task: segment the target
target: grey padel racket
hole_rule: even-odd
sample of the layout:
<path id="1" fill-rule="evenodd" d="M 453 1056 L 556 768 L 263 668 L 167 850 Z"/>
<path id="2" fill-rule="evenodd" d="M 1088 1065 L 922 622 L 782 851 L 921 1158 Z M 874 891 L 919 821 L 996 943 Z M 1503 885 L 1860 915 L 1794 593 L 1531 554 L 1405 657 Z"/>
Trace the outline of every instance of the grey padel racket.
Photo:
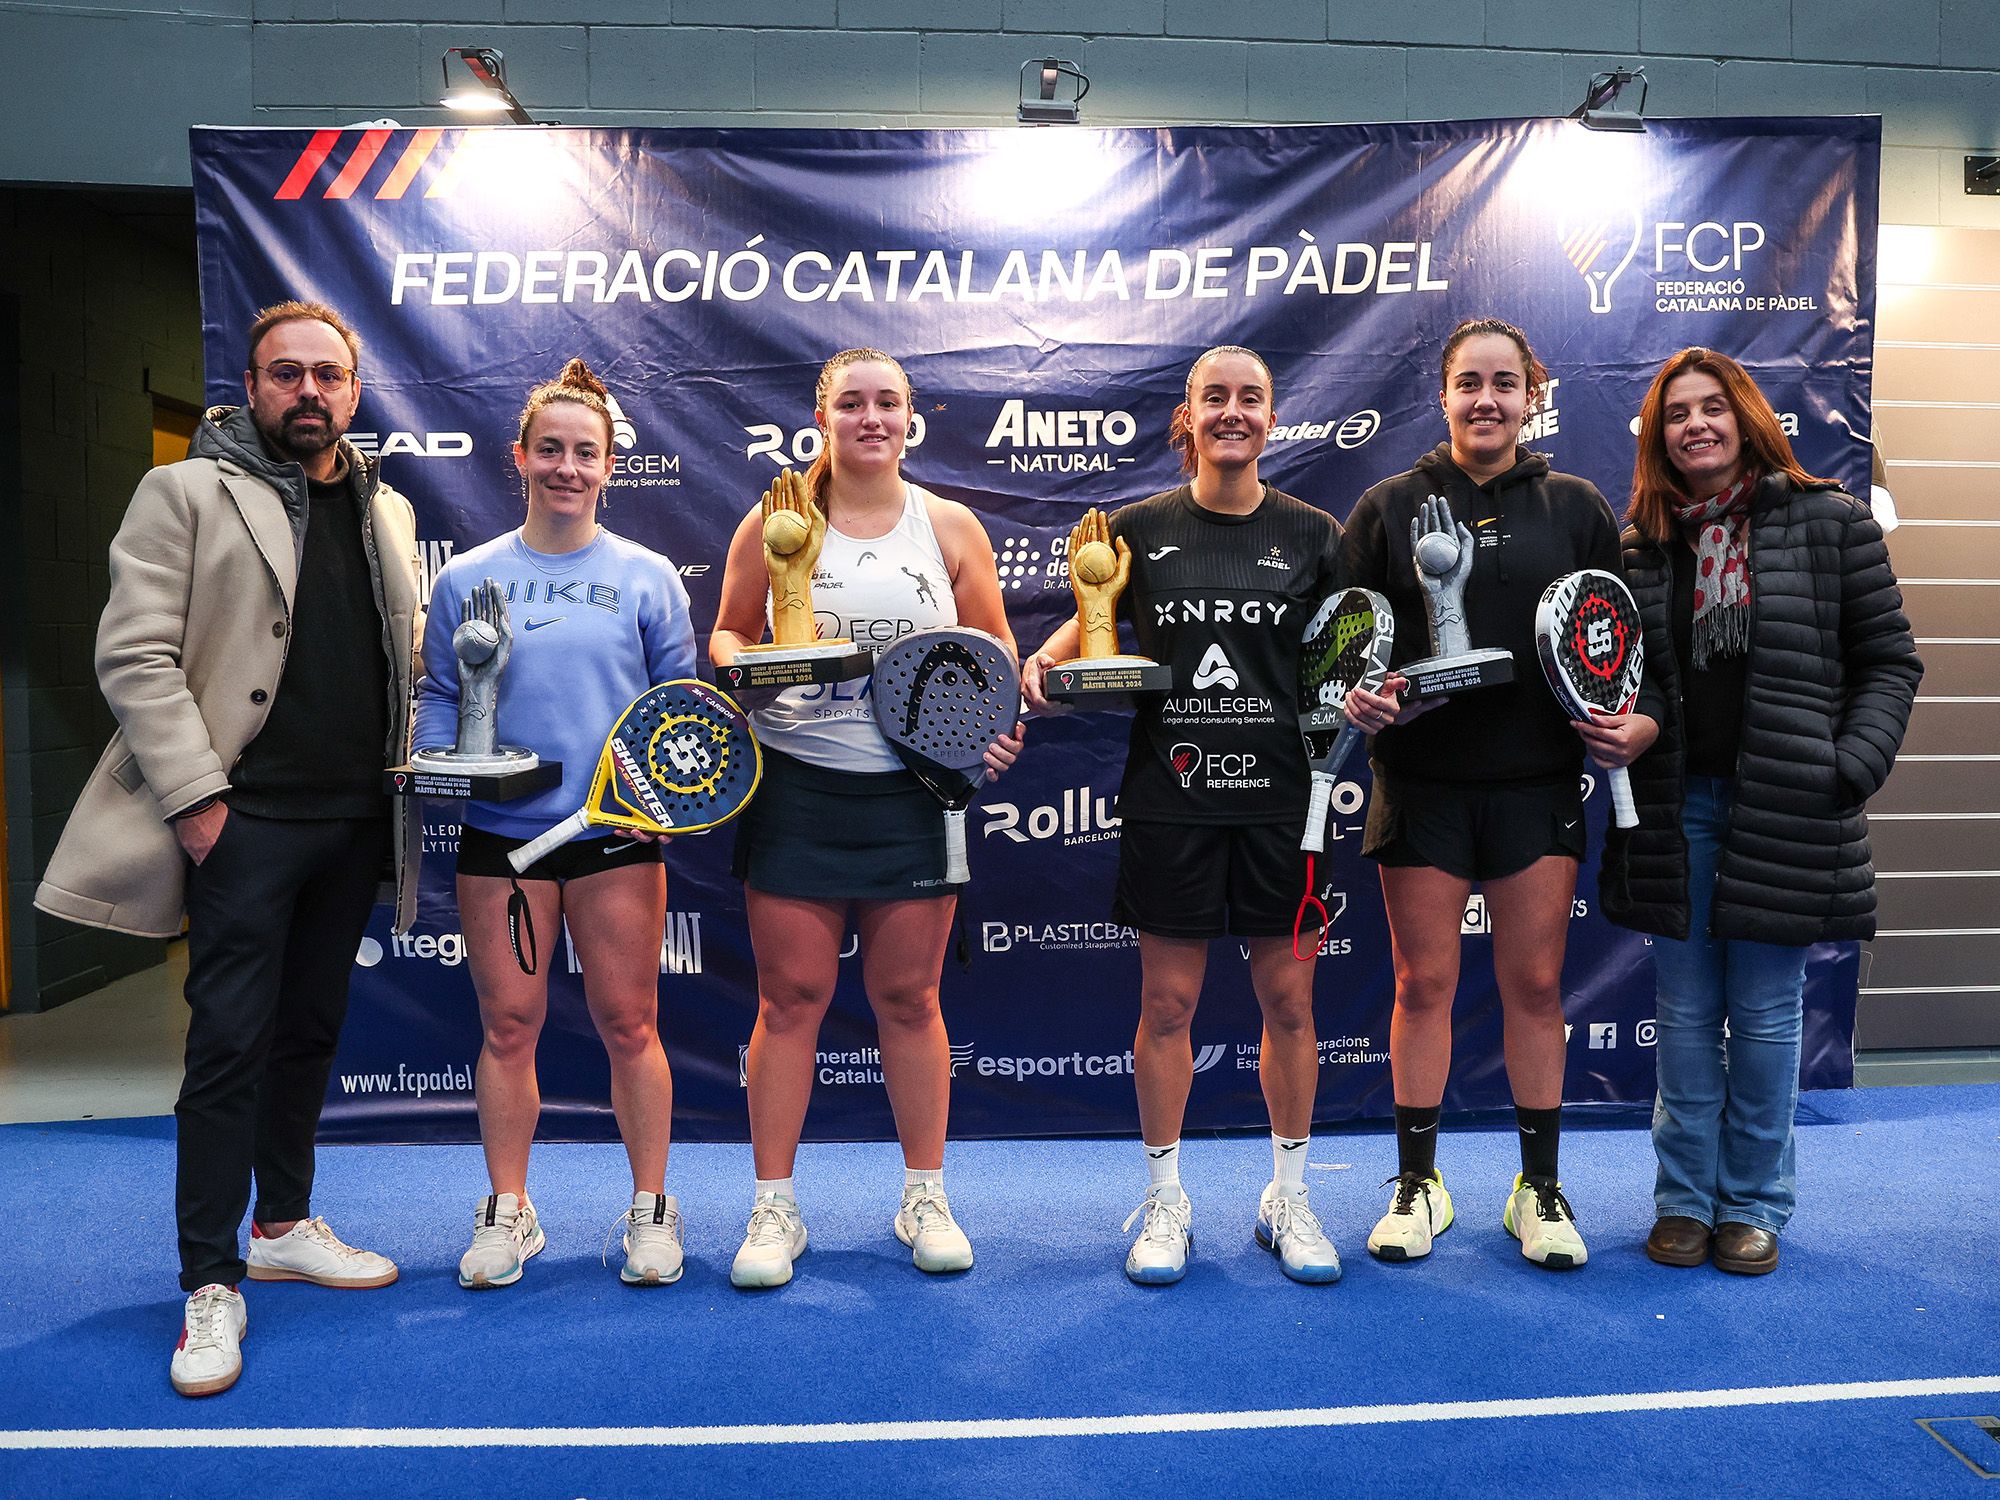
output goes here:
<path id="1" fill-rule="evenodd" d="M 1016 724 L 1021 706 L 1018 668 L 1012 654 L 997 637 L 971 628 L 949 627 L 907 634 L 878 655 L 873 671 L 871 693 L 876 724 L 902 761 L 945 807 L 947 882 L 956 886 L 969 880 L 964 813 L 985 778 L 984 752 Z"/>
<path id="2" fill-rule="evenodd" d="M 1300 725 L 1311 773 L 1308 811 L 1301 850 L 1323 852 L 1326 821 L 1337 777 L 1362 732 L 1345 717 L 1344 697 L 1355 686 L 1377 691 L 1387 678 L 1394 637 L 1394 617 L 1388 601 L 1376 591 L 1351 587 L 1326 599 L 1309 619 L 1302 641 L 1298 682 Z"/>
<path id="3" fill-rule="evenodd" d="M 1638 608 L 1623 581 L 1607 571 L 1588 569 L 1566 574 L 1549 585 L 1538 606 L 1535 625 L 1538 654 L 1547 680 L 1563 710 L 1578 721 L 1630 712 L 1635 703 L 1643 677 L 1642 635 Z M 1607 771 L 1616 827 L 1633 828 L 1638 822 L 1627 769 L 1615 766 Z"/>
<path id="4" fill-rule="evenodd" d="M 518 873 L 590 827 L 624 828 L 659 834 L 686 834 L 713 828 L 738 814 L 753 795 L 761 777 L 761 755 L 746 714 L 724 692 L 698 680 L 676 680 L 650 688 L 626 709 L 608 734 L 583 808 L 543 834 L 509 853 L 509 862 Z"/>

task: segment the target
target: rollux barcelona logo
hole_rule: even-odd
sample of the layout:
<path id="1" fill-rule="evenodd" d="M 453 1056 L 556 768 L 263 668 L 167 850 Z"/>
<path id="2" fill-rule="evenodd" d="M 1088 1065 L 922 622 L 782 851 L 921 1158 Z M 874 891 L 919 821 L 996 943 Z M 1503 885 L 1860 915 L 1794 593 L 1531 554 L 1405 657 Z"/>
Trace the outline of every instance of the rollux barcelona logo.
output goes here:
<path id="1" fill-rule="evenodd" d="M 396 136 L 408 134 L 401 151 L 393 155 L 393 164 L 367 195 L 379 200 L 403 199 L 435 153 L 438 162 L 421 196 L 432 198 L 450 196 L 457 184 L 462 151 L 437 149 L 449 132 L 441 128 L 425 128 L 408 131 L 375 127 L 359 131 L 326 129 L 315 132 L 273 194 L 276 201 L 293 201 L 311 195 L 330 200 L 346 200 L 362 189 Z M 338 160 L 338 169 L 317 193 L 312 192 L 330 161 Z"/>
<path id="2" fill-rule="evenodd" d="M 1642 231 L 1636 205 L 1625 209 L 1577 208 L 1566 210 L 1557 222 L 1556 235 L 1562 251 L 1588 286 L 1592 314 L 1611 312 L 1610 292 L 1612 284 L 1634 258 Z"/>

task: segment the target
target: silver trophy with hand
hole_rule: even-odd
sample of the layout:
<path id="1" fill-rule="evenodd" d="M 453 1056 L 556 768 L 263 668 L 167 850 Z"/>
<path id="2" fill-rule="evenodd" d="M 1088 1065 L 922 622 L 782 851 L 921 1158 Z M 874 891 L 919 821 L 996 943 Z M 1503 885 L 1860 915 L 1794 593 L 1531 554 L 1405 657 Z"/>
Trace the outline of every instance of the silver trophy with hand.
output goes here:
<path id="1" fill-rule="evenodd" d="M 473 588 L 463 605 L 461 622 L 456 628 L 451 641 L 459 670 L 458 738 L 453 746 L 419 748 L 410 759 L 415 771 L 456 776 L 495 775 L 534 769 L 541 761 L 533 750 L 496 744 L 498 695 L 513 640 L 506 602 L 498 584 L 489 578 Z"/>
<path id="2" fill-rule="evenodd" d="M 1475 537 L 1463 523 L 1454 521 L 1447 498 L 1432 494 L 1422 503 L 1410 526 L 1414 572 L 1424 595 L 1433 655 L 1395 669 L 1409 681 L 1408 699 L 1438 698 L 1514 680 L 1513 653 L 1499 648 L 1474 649 L 1470 638 L 1464 594 L 1474 563 Z"/>

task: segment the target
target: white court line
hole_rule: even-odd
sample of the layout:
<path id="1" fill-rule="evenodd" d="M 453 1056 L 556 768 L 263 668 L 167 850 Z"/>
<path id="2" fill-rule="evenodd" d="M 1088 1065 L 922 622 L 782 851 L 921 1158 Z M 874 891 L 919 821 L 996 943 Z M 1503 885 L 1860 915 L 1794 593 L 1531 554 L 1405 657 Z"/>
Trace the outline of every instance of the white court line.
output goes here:
<path id="1" fill-rule="evenodd" d="M 680 1427 L 89 1429 L 0 1432 L 0 1451 L 136 1449 L 362 1449 L 730 1447 L 1119 1436 L 1295 1429 L 1735 1408 L 1845 1401 L 2000 1393 L 2000 1375 L 1678 1391 L 1314 1408 L 1065 1417 L 962 1419 Z"/>

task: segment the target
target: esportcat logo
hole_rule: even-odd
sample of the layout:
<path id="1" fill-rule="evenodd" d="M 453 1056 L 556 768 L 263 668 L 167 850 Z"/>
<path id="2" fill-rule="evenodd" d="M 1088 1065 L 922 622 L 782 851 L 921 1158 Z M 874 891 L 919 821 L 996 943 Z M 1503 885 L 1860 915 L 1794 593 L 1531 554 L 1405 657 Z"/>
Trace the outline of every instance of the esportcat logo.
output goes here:
<path id="1" fill-rule="evenodd" d="M 1079 1051 L 1057 1056 L 981 1056 L 975 1069 L 980 1076 L 1026 1080 L 1035 1078 L 1129 1076 L 1134 1072 L 1134 1054 L 1130 1048 L 1121 1053 L 1105 1054 L 1084 1054 Z M 1194 1057 L 1192 1072 L 1199 1074 L 1211 1070 L 1224 1060 L 1228 1048 L 1223 1044 L 1208 1044 L 1201 1047 Z"/>
<path id="2" fill-rule="evenodd" d="M 985 460 L 989 466 L 1005 466 L 1011 474 L 1110 472 L 1115 466 L 1134 463 L 1134 458 L 1096 449 L 1126 447 L 1137 437 L 1137 423 L 1130 411 L 1089 409 L 1066 410 L 1030 410 L 1024 398 L 1005 401 L 983 445 L 989 450 L 1018 450 Z"/>

